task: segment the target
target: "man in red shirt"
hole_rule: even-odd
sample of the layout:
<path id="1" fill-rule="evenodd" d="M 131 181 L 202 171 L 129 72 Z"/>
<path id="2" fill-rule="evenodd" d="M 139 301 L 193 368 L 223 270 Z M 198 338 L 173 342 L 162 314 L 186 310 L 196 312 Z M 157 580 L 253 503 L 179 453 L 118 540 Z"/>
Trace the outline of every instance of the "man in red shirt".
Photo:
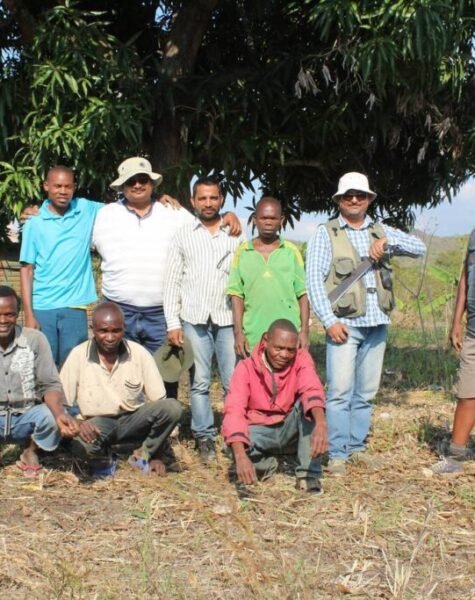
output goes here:
<path id="1" fill-rule="evenodd" d="M 273 472 L 277 466 L 276 454 L 288 453 L 291 448 L 297 449 L 298 465 L 296 469 L 297 489 L 321 494 L 320 478 L 321 474 L 320 455 L 327 450 L 327 431 L 324 408 L 325 404 L 323 388 L 310 355 L 306 349 L 298 349 L 299 341 L 297 328 L 287 319 L 279 319 L 272 324 L 250 357 L 240 361 L 233 374 L 225 404 L 222 432 L 226 442 L 231 448 L 234 456 L 238 481 L 246 485 L 257 482 L 257 475 Z"/>

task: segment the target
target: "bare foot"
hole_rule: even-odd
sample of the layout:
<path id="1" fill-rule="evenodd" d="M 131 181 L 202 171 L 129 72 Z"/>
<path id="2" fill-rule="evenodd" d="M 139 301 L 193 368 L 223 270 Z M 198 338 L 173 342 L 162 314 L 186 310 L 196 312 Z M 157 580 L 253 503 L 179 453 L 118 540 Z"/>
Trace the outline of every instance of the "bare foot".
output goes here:
<path id="1" fill-rule="evenodd" d="M 25 449 L 20 456 L 20 461 L 26 466 L 36 468 L 41 466 L 39 461 L 38 452 L 37 454 L 38 447 L 32 439 L 29 444 Z"/>

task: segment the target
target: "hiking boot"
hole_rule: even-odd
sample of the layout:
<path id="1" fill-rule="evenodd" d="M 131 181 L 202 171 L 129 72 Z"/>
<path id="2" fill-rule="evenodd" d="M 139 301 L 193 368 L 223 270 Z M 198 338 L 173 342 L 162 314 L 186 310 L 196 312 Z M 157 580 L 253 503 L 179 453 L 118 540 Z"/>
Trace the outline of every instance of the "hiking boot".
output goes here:
<path id="1" fill-rule="evenodd" d="M 431 471 L 435 474 L 443 475 L 446 474 L 461 474 L 464 470 L 463 465 L 459 462 L 450 457 L 441 457 L 441 460 L 430 467 Z"/>
<path id="2" fill-rule="evenodd" d="M 326 471 L 330 474 L 337 476 L 342 476 L 346 474 L 346 460 L 341 458 L 330 458 L 326 467 Z"/>
<path id="3" fill-rule="evenodd" d="M 315 495 L 319 495 L 323 494 L 323 490 L 321 486 L 319 478 L 296 478 L 296 490 L 303 491 Z"/>
<path id="4" fill-rule="evenodd" d="M 199 438 L 196 444 L 200 458 L 200 459 L 204 464 L 208 464 L 212 462 L 216 461 L 216 457 L 215 444 L 214 440 L 210 438 Z"/>

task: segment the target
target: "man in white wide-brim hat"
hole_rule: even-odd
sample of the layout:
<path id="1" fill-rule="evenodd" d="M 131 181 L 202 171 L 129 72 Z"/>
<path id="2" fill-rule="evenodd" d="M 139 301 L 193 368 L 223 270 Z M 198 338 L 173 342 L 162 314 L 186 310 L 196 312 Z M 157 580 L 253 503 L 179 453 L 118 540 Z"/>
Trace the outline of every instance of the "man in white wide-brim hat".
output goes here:
<path id="1" fill-rule="evenodd" d="M 319 226 L 309 242 L 307 252 L 307 286 L 312 307 L 326 330 L 327 415 L 329 446 L 329 458 L 328 471 L 336 475 L 344 475 L 348 458 L 369 462 L 364 453 L 371 422 L 372 402 L 378 390 L 382 370 L 390 313 L 394 305 L 391 272 L 386 253 L 395 248 L 419 256 L 425 252 L 425 244 L 416 237 L 375 221 L 366 214 L 377 194 L 370 188 L 366 175 L 356 172 L 348 172 L 340 178 L 337 190 L 333 197 L 339 208 L 339 216 Z M 335 302 L 331 303 L 328 296 L 342 281 L 349 277 L 363 258 L 369 256 L 374 262 L 373 267 Z"/>
<path id="2" fill-rule="evenodd" d="M 119 304 L 124 314 L 127 339 L 140 343 L 153 353 L 163 344 L 167 336 L 167 330 L 163 307 L 164 281 L 170 244 L 175 234 L 183 225 L 193 222 L 193 215 L 182 206 L 177 209 L 154 201 L 154 191 L 162 180 L 162 175 L 153 171 L 150 162 L 142 157 L 132 157 L 123 161 L 118 168 L 118 178 L 113 181 L 110 187 L 124 196 L 119 201 L 105 207 L 97 217 L 93 233 L 93 244 L 102 258 L 102 292 L 104 299 Z M 223 219 L 233 229 L 232 233 L 240 233 L 239 219 L 229 212 Z M 167 390 L 169 398 L 173 392 L 170 385 Z"/>

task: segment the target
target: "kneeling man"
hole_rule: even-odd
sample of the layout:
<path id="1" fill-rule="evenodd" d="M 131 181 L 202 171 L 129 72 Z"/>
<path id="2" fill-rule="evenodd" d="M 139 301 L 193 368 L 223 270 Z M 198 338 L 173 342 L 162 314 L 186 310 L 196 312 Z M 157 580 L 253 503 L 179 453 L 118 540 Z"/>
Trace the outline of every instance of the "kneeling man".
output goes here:
<path id="1" fill-rule="evenodd" d="M 226 442 L 232 449 L 235 461 L 238 480 L 245 484 L 256 483 L 257 475 L 273 472 L 277 466 L 276 454 L 288 453 L 290 448 L 297 449 L 298 465 L 296 469 L 297 489 L 315 493 L 321 492 L 320 482 L 321 468 L 319 456 L 327 450 L 327 431 L 324 410 L 325 403 L 323 389 L 310 354 L 306 349 L 299 349 L 299 334 L 294 324 L 284 318 L 273 322 L 250 357 L 240 361 L 233 374 L 225 403 L 222 433 Z"/>
<path id="2" fill-rule="evenodd" d="M 93 475 L 105 476 L 114 474 L 115 464 L 111 459 L 110 448 L 111 444 L 123 442 L 136 442 L 142 446 L 130 457 L 129 462 L 146 474 L 165 475 L 165 466 L 159 457 L 161 449 L 180 418 L 182 410 L 177 400 L 166 398 L 164 384 L 152 355 L 139 344 L 124 339 L 124 318 L 120 307 L 113 303 L 107 302 L 97 306 L 93 312 L 92 323 L 93 339 L 83 343 L 72 350 L 60 372 L 67 403 L 78 408 L 79 440 L 87 456 Z"/>
<path id="3" fill-rule="evenodd" d="M 62 436 L 70 437 L 76 435 L 78 431 L 76 423 L 63 409 L 63 398 L 62 387 L 49 344 L 45 336 L 39 331 L 18 326 L 17 322 L 19 311 L 19 297 L 12 288 L 2 285 L 0 289 L 0 441 L 25 443 L 25 448 L 16 464 L 27 476 L 35 477 L 41 469 L 38 456 L 38 448 L 45 451 L 52 451 L 56 449 Z"/>

